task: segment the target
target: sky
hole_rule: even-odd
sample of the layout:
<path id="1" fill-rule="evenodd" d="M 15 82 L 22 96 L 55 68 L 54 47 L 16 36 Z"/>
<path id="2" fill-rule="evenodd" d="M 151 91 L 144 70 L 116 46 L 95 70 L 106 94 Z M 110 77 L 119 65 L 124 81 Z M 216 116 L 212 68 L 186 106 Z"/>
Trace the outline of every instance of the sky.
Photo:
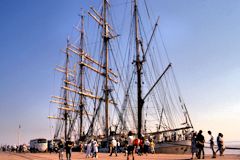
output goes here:
<path id="1" fill-rule="evenodd" d="M 160 16 L 160 21 L 159 25 L 170 59 L 174 66 L 174 70 L 183 96 L 185 100 L 191 119 L 196 130 L 202 129 L 207 139 L 207 130 L 212 130 L 214 136 L 216 137 L 219 132 L 223 132 L 225 140 L 232 141 L 240 140 L 239 136 L 240 130 L 237 124 L 240 120 L 240 98 L 239 94 L 240 86 L 240 65 L 239 61 L 240 57 L 239 50 L 240 52 L 240 1 L 236 0 L 198 0 L 194 1 L 190 0 L 147 0 L 149 6 L 155 17 Z M 17 135 L 19 124 L 21 125 L 21 143 L 28 143 L 30 139 L 40 137 L 50 138 L 51 136 L 49 120 L 46 118 L 49 114 L 49 101 L 51 96 L 58 91 L 54 87 L 56 82 L 54 68 L 61 61 L 60 50 L 65 47 L 67 37 L 71 32 L 73 27 L 78 21 L 81 8 L 88 10 L 89 5 L 98 8 L 101 0 L 34 0 L 1 0 L 0 5 L 0 78 L 0 144 L 17 144 Z M 120 5 L 124 4 L 126 0 L 117 1 L 112 0 L 113 8 L 117 10 Z M 141 4 L 144 0 L 139 0 Z"/>

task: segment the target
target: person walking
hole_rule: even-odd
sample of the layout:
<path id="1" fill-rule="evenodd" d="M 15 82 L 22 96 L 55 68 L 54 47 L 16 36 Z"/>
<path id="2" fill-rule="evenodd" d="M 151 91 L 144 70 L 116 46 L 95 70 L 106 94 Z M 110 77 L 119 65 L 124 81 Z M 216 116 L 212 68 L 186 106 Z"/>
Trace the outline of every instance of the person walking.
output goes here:
<path id="1" fill-rule="evenodd" d="M 83 150 L 83 145 L 82 141 L 79 145 L 79 151 L 82 152 Z"/>
<path id="2" fill-rule="evenodd" d="M 137 154 L 139 155 L 140 153 L 140 139 L 139 138 L 135 138 L 133 141 L 133 145 Z"/>
<path id="3" fill-rule="evenodd" d="M 70 139 L 69 137 L 65 144 L 66 152 L 66 156 L 67 160 L 71 160 L 72 146 L 73 148 L 74 144 Z"/>
<path id="4" fill-rule="evenodd" d="M 221 133 L 219 133 L 217 137 L 217 142 L 218 150 L 217 148 L 216 153 L 219 151 L 221 155 L 221 142 L 220 141 L 221 137 Z"/>
<path id="5" fill-rule="evenodd" d="M 112 156 L 112 153 L 115 152 L 116 157 L 117 155 L 117 142 L 113 136 L 111 143 L 112 145 L 112 149 L 109 156 Z"/>
<path id="6" fill-rule="evenodd" d="M 127 156 L 127 160 L 129 160 L 129 156 L 132 155 L 132 160 L 134 160 L 134 147 L 133 143 L 134 139 L 133 134 L 130 130 L 128 134 L 128 138 L 127 141 L 128 139 L 127 153 L 128 151 Z"/>
<path id="7" fill-rule="evenodd" d="M 112 143 L 112 139 L 110 139 L 109 142 L 109 154 L 110 152 L 109 157 L 112 152 L 113 147 Z"/>
<path id="8" fill-rule="evenodd" d="M 128 149 L 128 142 L 127 138 L 125 138 L 124 143 L 124 152 L 125 152 L 124 156 L 127 156 L 128 151 L 127 147 Z"/>
<path id="9" fill-rule="evenodd" d="M 204 146 L 205 140 L 203 135 L 202 134 L 202 130 L 200 130 L 197 135 L 196 140 L 197 144 L 196 142 L 197 149 L 198 147 L 198 151 L 197 158 L 200 159 L 201 157 L 201 152 L 203 156 L 202 155 L 202 159 L 204 159 L 204 154 L 205 156 L 204 150 Z"/>
<path id="10" fill-rule="evenodd" d="M 212 158 L 216 158 L 216 152 L 214 150 L 214 137 L 212 135 L 211 131 L 208 131 L 208 133 L 210 136 L 210 141 L 209 139 L 210 145 L 210 147 L 212 151 Z"/>
<path id="11" fill-rule="evenodd" d="M 223 138 L 223 134 L 221 132 L 220 135 L 220 140 L 219 138 L 220 144 L 220 156 L 224 156 L 224 154 L 223 154 L 225 150 L 225 146 Z"/>
<path id="12" fill-rule="evenodd" d="M 120 140 L 117 140 L 117 152 L 121 152 L 120 149 L 121 145 Z"/>
<path id="13" fill-rule="evenodd" d="M 155 152 L 155 144 L 153 140 L 154 139 L 150 139 L 150 150 L 153 155 Z"/>
<path id="14" fill-rule="evenodd" d="M 58 145 L 59 159 L 59 160 L 63 160 L 64 144 L 62 139 L 58 142 L 57 146 Z"/>
<path id="15" fill-rule="evenodd" d="M 144 137 L 143 134 L 139 140 L 139 148 L 138 155 L 141 155 L 139 156 L 143 155 L 144 151 Z"/>
<path id="16" fill-rule="evenodd" d="M 194 159 L 194 154 L 195 154 L 197 158 L 198 156 L 197 157 L 198 151 L 196 145 L 196 138 L 197 134 L 193 131 L 192 130 L 191 143 L 191 151 L 192 155 L 191 159 Z"/>
<path id="17" fill-rule="evenodd" d="M 98 158 L 98 144 L 96 139 L 94 139 L 92 143 L 93 151 L 93 156 L 92 157 Z"/>
<path id="18" fill-rule="evenodd" d="M 92 147 L 92 143 L 91 140 L 89 140 L 86 146 L 86 158 L 90 158 L 91 156 Z"/>
<path id="19" fill-rule="evenodd" d="M 147 155 L 149 151 L 150 142 L 149 141 L 147 137 L 144 142 L 144 153 Z"/>
<path id="20" fill-rule="evenodd" d="M 51 140 L 49 141 L 48 150 L 50 154 L 53 152 L 53 140 Z"/>

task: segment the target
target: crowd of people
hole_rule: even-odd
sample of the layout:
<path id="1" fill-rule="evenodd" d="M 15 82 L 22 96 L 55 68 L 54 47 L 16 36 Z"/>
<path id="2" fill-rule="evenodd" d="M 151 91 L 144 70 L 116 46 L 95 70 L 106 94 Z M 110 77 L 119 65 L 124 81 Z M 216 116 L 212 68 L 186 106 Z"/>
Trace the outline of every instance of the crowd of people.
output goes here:
<path id="1" fill-rule="evenodd" d="M 194 159 L 194 153 L 198 159 L 204 159 L 205 154 L 204 149 L 205 138 L 204 138 L 202 130 L 201 129 L 198 133 L 193 131 L 192 134 L 191 145 L 192 157 L 190 158 Z M 212 151 L 212 158 L 216 158 L 216 155 L 219 150 L 219 155 L 222 156 L 224 155 L 225 147 L 223 138 L 223 134 L 221 133 L 218 134 L 217 141 L 217 149 L 215 152 L 214 146 L 215 146 L 214 142 L 214 138 L 211 131 L 208 131 L 208 135 L 210 136 L 209 143 L 210 147 Z"/>
<path id="2" fill-rule="evenodd" d="M 108 147 L 109 156 L 114 156 L 112 155 L 118 156 L 118 153 L 124 152 L 126 157 L 127 155 L 127 160 L 131 159 L 130 158 L 134 159 L 135 154 L 139 155 L 140 156 L 144 154 L 153 153 L 155 153 L 155 144 L 153 139 L 149 138 L 143 136 L 139 138 L 135 138 L 134 134 L 133 134 L 130 130 L 126 139 L 124 140 L 113 137 L 109 140 L 107 145 Z M 205 141 L 202 130 L 201 129 L 198 133 L 193 131 L 192 132 L 191 138 L 192 136 L 191 142 L 192 160 L 196 155 L 196 158 L 200 159 L 204 159 L 205 157 L 204 147 Z M 84 145 L 80 145 L 80 151 L 84 151 L 86 155 L 86 158 L 98 158 L 99 145 L 97 139 L 92 139 L 87 141 Z M 209 146 L 212 151 L 212 158 L 216 158 L 216 155 L 219 151 L 219 155 L 222 156 L 224 155 L 225 147 L 222 133 L 219 133 L 217 137 L 217 150 L 215 150 L 214 138 L 211 131 L 207 131 L 210 137 L 209 142 Z M 74 143 L 69 140 L 64 143 L 61 140 L 58 145 L 59 151 L 59 160 L 63 160 L 63 153 L 64 149 L 66 150 L 66 154 L 67 160 L 71 160 L 71 154 Z"/>
<path id="3" fill-rule="evenodd" d="M 93 157 L 98 158 L 98 143 L 96 139 L 91 139 L 93 140 L 89 140 L 87 144 L 86 142 L 84 149 L 85 147 L 86 157 L 87 158 L 91 158 L 89 157 L 95 158 Z"/>
<path id="4" fill-rule="evenodd" d="M 135 138 L 132 132 L 131 131 L 128 133 L 128 137 L 124 140 L 120 139 L 116 139 L 115 137 L 111 137 L 111 138 L 108 143 L 108 148 L 109 156 L 118 156 L 119 153 L 124 153 L 125 157 L 126 155 L 128 160 L 131 155 L 134 160 L 134 157 L 135 153 L 139 155 L 140 156 L 144 154 L 153 153 L 155 153 L 154 147 L 155 147 L 154 141 L 151 139 L 150 140 L 147 138 L 142 137 L 140 138 Z M 98 156 L 98 143 L 96 139 L 92 139 L 94 140 L 90 140 L 84 145 L 84 149 L 86 154 L 86 158 L 93 158 L 93 157 L 97 158 Z"/>
<path id="5" fill-rule="evenodd" d="M 141 138 L 135 138 L 135 137 L 131 131 L 130 131 L 125 139 L 123 138 L 122 137 L 118 139 L 113 136 L 110 138 L 105 148 L 108 147 L 107 153 L 108 152 L 109 152 L 109 156 L 118 156 L 119 153 L 123 153 L 127 158 L 128 160 L 131 154 L 133 158 L 135 153 L 139 155 L 140 156 L 144 154 L 152 153 L 156 153 L 154 149 L 155 145 L 153 139 L 146 138 L 142 136 Z M 74 143 L 69 137 L 66 141 L 62 139 L 56 140 L 49 140 L 48 149 L 46 150 L 50 153 L 56 152 L 58 155 L 59 160 L 68 159 L 66 160 L 71 160 L 72 152 L 73 147 L 74 149 Z M 84 144 L 83 142 L 78 145 L 78 151 L 82 152 L 82 151 L 86 154 L 86 158 L 98 158 L 99 145 L 103 150 L 103 146 L 99 144 L 99 143 L 96 138 L 92 138 L 94 139 L 89 140 Z M 29 148 L 23 149 L 20 148 L 25 148 L 26 146 L 23 147 L 19 146 L 11 146 L 3 145 L 5 146 L 1 146 L 1 151 L 11 151 L 22 152 L 22 150 L 30 150 Z"/>
<path id="6" fill-rule="evenodd" d="M 14 152 L 23 153 L 28 151 L 27 145 L 25 144 L 21 145 L 3 145 L 0 147 L 0 151 L 5 151 Z"/>
<path id="7" fill-rule="evenodd" d="M 155 154 L 155 145 L 153 139 L 144 138 L 143 136 L 140 138 L 134 138 L 133 133 L 130 131 L 129 131 L 127 140 L 126 141 L 125 155 L 127 155 L 127 160 L 129 160 L 130 156 L 134 160 L 134 157 L 135 153 L 136 153 L 141 156 L 144 152 L 147 155 L 149 153 Z"/>
<path id="8" fill-rule="evenodd" d="M 118 153 L 124 153 L 128 160 L 132 157 L 133 160 L 135 155 L 136 154 L 140 156 L 144 154 L 155 153 L 155 144 L 153 138 L 149 137 L 140 136 L 140 138 L 136 138 L 130 130 L 128 134 L 124 140 L 121 138 L 117 139 L 117 138 L 112 136 L 105 147 L 108 147 L 109 156 L 114 156 L 112 155 L 118 156 Z M 202 129 L 198 133 L 193 131 L 191 133 L 191 144 L 192 160 L 195 155 L 197 159 L 205 158 L 204 146 L 205 140 Z M 87 141 L 87 142 L 79 144 L 79 150 L 80 152 L 84 151 L 86 155 L 86 158 L 98 158 L 99 145 L 102 147 L 98 142 L 96 138 Z M 66 152 L 66 156 L 67 160 L 71 160 L 72 150 L 74 146 L 74 142 L 69 139 L 68 138 L 64 143 L 63 139 L 58 142 L 54 145 L 50 146 L 55 146 L 55 150 L 59 155 L 59 160 L 63 160 L 64 156 L 64 151 Z M 209 141 L 209 146 L 212 152 L 212 158 L 216 158 L 217 153 L 219 152 L 219 155 L 222 156 L 224 155 L 225 147 L 222 133 L 219 133 L 216 140 L 217 145 L 214 144 L 214 138 L 211 131 L 207 131 L 208 135 L 210 136 Z M 26 145 L 14 146 L 9 146 L 5 145 L 0 147 L 1 151 L 23 152 L 28 150 Z M 218 148 L 215 150 L 215 146 Z M 51 150 L 47 150 L 50 152 L 51 154 Z"/>
<path id="9" fill-rule="evenodd" d="M 56 146 L 59 156 L 59 160 L 63 160 L 64 158 L 64 149 L 66 152 L 66 156 L 67 160 L 71 160 L 72 150 L 72 149 L 74 146 L 74 142 L 70 140 L 72 139 L 68 138 L 65 143 L 63 139 L 61 139 L 56 145 Z"/>

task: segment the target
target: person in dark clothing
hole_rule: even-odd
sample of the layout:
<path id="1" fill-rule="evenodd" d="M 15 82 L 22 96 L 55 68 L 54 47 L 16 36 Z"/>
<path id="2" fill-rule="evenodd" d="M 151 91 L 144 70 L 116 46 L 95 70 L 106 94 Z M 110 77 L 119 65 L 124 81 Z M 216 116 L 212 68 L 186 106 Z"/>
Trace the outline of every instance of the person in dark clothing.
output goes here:
<path id="1" fill-rule="evenodd" d="M 191 151 L 192 155 L 191 159 L 194 159 L 194 154 L 195 154 L 197 158 L 198 156 L 198 150 L 196 144 L 196 139 L 197 133 L 193 131 L 192 130 L 191 143 Z"/>
<path id="2" fill-rule="evenodd" d="M 220 156 L 223 156 L 223 153 L 225 149 L 225 146 L 223 140 L 223 134 L 221 133 L 219 133 L 217 138 L 217 142 L 218 148 L 216 152 L 217 154 L 218 150 L 220 152 Z"/>
<path id="3" fill-rule="evenodd" d="M 128 142 L 127 138 L 125 138 L 124 143 L 124 152 L 125 152 L 124 156 L 126 156 L 128 152 L 128 148 L 127 150 L 128 146 Z"/>
<path id="4" fill-rule="evenodd" d="M 147 137 L 144 141 L 144 153 L 147 155 L 149 151 L 150 142 L 149 141 Z"/>
<path id="5" fill-rule="evenodd" d="M 197 158 L 200 159 L 201 157 L 201 152 L 203 154 L 202 158 L 204 159 L 204 144 L 205 140 L 203 134 L 202 136 L 202 131 L 201 129 L 198 133 L 197 137 L 196 138 L 196 143 L 197 141 L 196 145 L 198 149 L 198 151 Z"/>
<path id="6" fill-rule="evenodd" d="M 139 145 L 138 155 L 141 155 L 139 156 L 143 155 L 144 151 L 144 137 L 143 136 L 140 138 Z"/>
<path id="7" fill-rule="evenodd" d="M 65 144 L 66 152 L 66 156 L 67 160 L 71 160 L 71 156 L 72 148 L 74 145 L 74 144 L 70 139 L 69 137 Z"/>
<path id="8" fill-rule="evenodd" d="M 59 160 L 63 160 L 64 144 L 63 141 L 64 140 L 60 140 L 58 143 L 58 148 L 59 156 Z"/>

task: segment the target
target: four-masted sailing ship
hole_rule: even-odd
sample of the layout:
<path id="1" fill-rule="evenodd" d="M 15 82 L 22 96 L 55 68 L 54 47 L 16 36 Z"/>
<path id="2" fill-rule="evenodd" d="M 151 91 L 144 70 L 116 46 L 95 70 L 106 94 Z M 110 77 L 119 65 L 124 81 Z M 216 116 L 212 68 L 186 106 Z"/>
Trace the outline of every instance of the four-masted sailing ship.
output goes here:
<path id="1" fill-rule="evenodd" d="M 136 0 L 123 3 L 126 7 L 122 13 L 130 12 L 131 16 L 128 22 L 130 30 L 128 36 L 124 35 L 126 25 L 122 26 L 123 30 L 121 34 L 117 34 L 113 20 L 116 20 L 111 15 L 111 7 L 110 0 L 103 0 L 102 6 L 97 10 L 91 6 L 88 12 L 88 26 L 86 29 L 85 16 L 81 15 L 80 23 L 75 28 L 78 35 L 72 38 L 68 38 L 66 48 L 64 51 L 65 57 L 64 66 L 58 66 L 56 70 L 62 72 L 63 76 L 60 96 L 53 96 L 51 102 L 57 104 L 58 116 L 48 116 L 53 119 L 57 119 L 55 130 L 54 138 L 74 138 L 77 143 L 83 142 L 93 137 L 107 141 L 113 136 L 120 138 L 124 138 L 130 130 L 134 132 L 138 138 L 145 137 L 153 139 L 156 143 L 155 152 L 176 153 L 190 152 L 190 133 L 193 128 L 186 106 L 182 97 L 170 62 L 158 27 L 159 17 L 154 24 L 151 19 L 146 1 L 142 2 L 144 6 L 141 11 L 139 8 L 140 3 Z M 143 16 L 140 14 L 145 10 L 147 14 Z M 95 27 L 89 27 L 89 25 L 95 25 Z M 104 146 L 108 143 L 102 143 Z M 130 10 L 126 9 L 129 6 Z"/>

